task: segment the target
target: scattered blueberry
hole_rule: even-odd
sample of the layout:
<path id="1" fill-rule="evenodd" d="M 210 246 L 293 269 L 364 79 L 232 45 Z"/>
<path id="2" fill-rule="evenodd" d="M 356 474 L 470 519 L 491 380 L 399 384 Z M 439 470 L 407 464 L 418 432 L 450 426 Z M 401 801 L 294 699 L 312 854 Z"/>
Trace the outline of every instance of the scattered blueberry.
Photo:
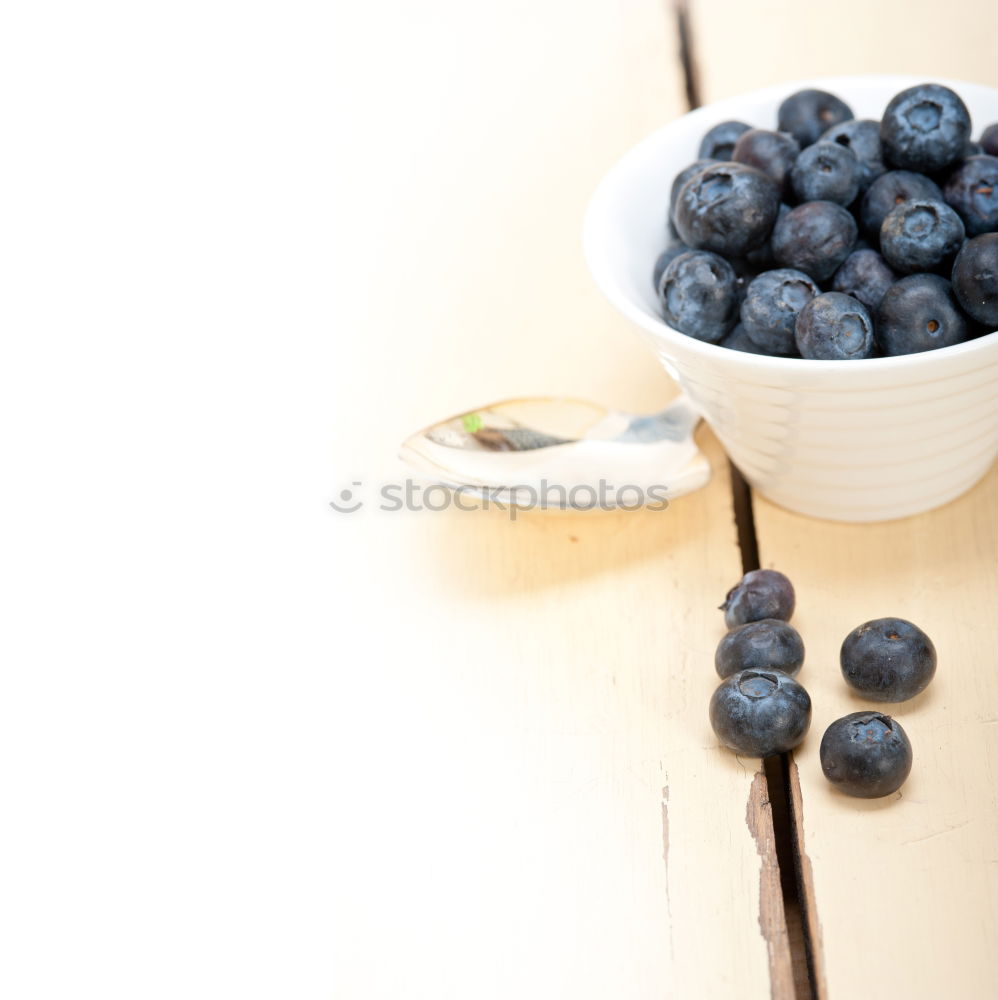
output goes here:
<path id="1" fill-rule="evenodd" d="M 653 270 L 653 285 L 658 292 L 662 275 L 670 262 L 682 253 L 689 252 L 690 248 L 678 241 L 674 241 L 657 257 Z"/>
<path id="2" fill-rule="evenodd" d="M 803 271 L 818 282 L 826 281 L 841 265 L 852 250 L 858 234 L 856 222 L 846 208 L 832 202 L 816 201 L 797 206 L 777 220 L 772 237 L 773 252 L 777 262 L 782 266 Z"/>
<path id="3" fill-rule="evenodd" d="M 945 86 L 929 83 L 909 88 L 896 95 L 889 103 L 883 115 L 880 134 L 886 160 L 897 168 L 928 173 L 939 171 L 959 160 L 970 137 L 971 121 L 968 110 L 958 95 Z"/>
<path id="4" fill-rule="evenodd" d="M 933 643 L 923 631 L 907 620 L 896 618 L 883 618 L 864 623 L 852 631 L 843 642 L 840 653 L 841 672 L 848 685 L 864 697 L 876 701 L 898 702 L 910 699 L 926 688 L 936 672 L 936 653 Z"/>
<path id="5" fill-rule="evenodd" d="M 954 345 L 970 338 L 972 330 L 968 321 L 960 310 L 949 281 L 935 274 L 916 274 L 903 277 L 887 290 L 876 312 L 877 343 L 885 355 L 910 354 Z"/>
<path id="6" fill-rule="evenodd" d="M 964 225 L 955 211 L 943 202 L 918 199 L 910 199 L 895 207 L 886 217 L 881 227 L 880 242 L 882 256 L 895 271 L 904 274 L 932 271 L 945 264 L 951 264 L 954 256 L 962 245 L 965 237 Z"/>
<path id="7" fill-rule="evenodd" d="M 866 306 L 868 310 L 875 310 L 889 287 L 893 284 L 897 277 L 880 255 L 872 249 L 865 248 L 854 250 L 836 272 L 832 280 L 832 289 L 850 296 L 858 300 Z"/>
<path id="8" fill-rule="evenodd" d="M 734 674 L 721 683 L 712 696 L 709 708 L 711 726 L 720 741 L 731 750 L 744 756 L 765 757 L 788 751 L 801 743 L 809 728 L 811 717 L 811 700 L 806 690 L 788 675 L 780 671 L 753 670 L 749 669 Z"/>
<path id="9" fill-rule="evenodd" d="M 972 237 L 988 232 L 998 231 L 998 156 L 971 156 L 952 171 L 945 183 L 943 191 L 945 201 L 952 206 L 963 221 L 968 236 Z"/>
<path id="10" fill-rule="evenodd" d="M 969 316 L 991 330 L 998 328 L 998 233 L 988 233 L 968 240 L 958 254 L 952 272 L 952 288 L 958 302 Z"/>
<path id="11" fill-rule="evenodd" d="M 887 169 L 883 161 L 882 147 L 880 139 L 880 123 L 869 119 L 852 119 L 834 126 L 821 135 L 820 141 L 834 142 L 852 150 L 858 160 L 860 191 L 865 191 L 875 179 L 885 173 Z"/>
<path id="12" fill-rule="evenodd" d="M 912 749 L 906 734 L 899 723 L 888 716 L 875 712 L 865 711 L 850 714 L 833 722 L 824 733 L 820 744 L 819 755 L 823 773 L 828 780 L 843 792 L 855 797 L 868 798 L 882 797 L 897 791 L 908 777 L 912 764 Z"/>
<path id="13" fill-rule="evenodd" d="M 980 138 L 979 143 L 984 154 L 992 156 L 998 156 L 998 123 L 994 123 L 986 127 L 982 133 Z"/>
<path id="14" fill-rule="evenodd" d="M 732 161 L 732 153 L 737 139 L 751 128 L 748 124 L 738 121 L 725 121 L 714 126 L 705 134 L 701 142 L 698 154 L 699 158 L 717 161 Z"/>
<path id="15" fill-rule="evenodd" d="M 692 247 L 738 257 L 763 244 L 769 236 L 777 216 L 780 200 L 779 188 L 774 181 L 759 171 L 738 163 L 722 163 L 709 166 L 691 178 L 681 187 L 675 207 L 674 221 L 682 241 Z"/>
<path id="16" fill-rule="evenodd" d="M 804 660 L 805 651 L 803 642 L 797 630 L 787 622 L 776 619 L 764 619 L 745 624 L 729 631 L 720 641 L 715 654 L 715 667 L 720 677 L 726 678 L 739 671 L 747 669 L 778 670 L 794 677 L 800 670 Z"/>
<path id="17" fill-rule="evenodd" d="M 848 147 L 832 142 L 819 141 L 804 149 L 795 162 L 791 172 L 792 187 L 797 198 L 800 202 L 819 201 L 828 201 L 847 206 L 854 201 L 859 191 L 860 166 L 855 153 Z"/>
<path id="18" fill-rule="evenodd" d="M 814 89 L 806 89 L 794 93 L 783 101 L 778 110 L 778 131 L 791 133 L 803 148 L 817 141 L 821 135 L 834 125 L 852 119 L 854 115 L 848 105 L 830 93 Z"/>
<path id="19" fill-rule="evenodd" d="M 986 152 L 980 143 L 971 141 L 966 144 L 962 153 L 961 159 L 966 159 L 972 156 L 982 155 Z"/>
<path id="20" fill-rule="evenodd" d="M 808 275 L 794 269 L 778 269 L 762 273 L 750 283 L 740 312 L 742 324 L 748 337 L 765 353 L 776 355 L 796 355 L 795 326 L 798 313 L 820 290 Z"/>
<path id="21" fill-rule="evenodd" d="M 724 258 L 704 251 L 689 251 L 674 258 L 665 269 L 659 284 L 659 296 L 666 322 L 679 331 L 700 340 L 716 343 L 733 327 L 737 319 L 739 301 L 734 270 Z"/>
<path id="22" fill-rule="evenodd" d="M 839 292 L 826 292 L 808 302 L 797 317 L 795 334 L 798 348 L 803 358 L 815 360 L 853 360 L 872 357 L 875 345 L 873 322 L 865 306 L 857 299 Z"/>
<path id="23" fill-rule="evenodd" d="M 770 569 L 760 569 L 747 572 L 736 586 L 729 591 L 720 609 L 725 612 L 725 624 L 730 629 L 749 622 L 765 619 L 777 619 L 787 621 L 791 618 L 795 604 L 795 596 L 792 584 L 784 574 Z"/>
<path id="24" fill-rule="evenodd" d="M 787 194 L 790 189 L 790 172 L 800 152 L 800 144 L 789 134 L 761 129 L 751 129 L 740 136 L 735 144 L 731 159 L 762 171 L 779 185 L 783 194 Z"/>
<path id="25" fill-rule="evenodd" d="M 919 174 L 907 171 L 891 171 L 875 179 L 861 201 L 860 218 L 864 231 L 872 237 L 879 237 L 880 229 L 885 218 L 895 207 L 910 199 L 944 200 L 941 188 L 930 179 Z"/>

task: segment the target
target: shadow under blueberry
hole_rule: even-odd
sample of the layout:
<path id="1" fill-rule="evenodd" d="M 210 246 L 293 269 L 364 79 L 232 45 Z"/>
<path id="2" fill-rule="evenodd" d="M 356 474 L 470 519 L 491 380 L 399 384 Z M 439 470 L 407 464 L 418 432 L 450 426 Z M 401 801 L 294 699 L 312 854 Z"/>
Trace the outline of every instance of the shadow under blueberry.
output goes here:
<path id="1" fill-rule="evenodd" d="M 913 698 L 900 702 L 874 702 L 864 697 L 860 693 L 850 690 L 849 697 L 855 706 L 851 711 L 877 711 L 896 719 L 903 724 L 906 718 L 914 718 L 927 711 L 938 709 L 935 686 L 938 681 L 934 679 L 925 689 Z"/>

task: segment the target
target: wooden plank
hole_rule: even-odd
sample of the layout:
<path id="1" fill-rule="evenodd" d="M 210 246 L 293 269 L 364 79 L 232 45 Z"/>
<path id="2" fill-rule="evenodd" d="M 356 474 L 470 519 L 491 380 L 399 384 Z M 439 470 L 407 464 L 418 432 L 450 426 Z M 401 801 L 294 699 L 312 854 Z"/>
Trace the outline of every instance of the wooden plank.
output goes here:
<path id="1" fill-rule="evenodd" d="M 872 983 L 884 983 L 901 996 L 988 996 L 994 994 L 996 929 L 998 814 L 993 776 L 998 738 L 990 719 L 998 715 L 998 690 L 986 665 L 998 635 L 991 610 L 998 596 L 996 506 L 998 483 L 994 474 L 969 496 L 937 512 L 886 525 L 846 526 L 809 521 L 756 498 L 755 511 L 762 562 L 788 572 L 799 588 L 797 619 L 809 651 L 802 679 L 816 701 L 812 734 L 798 753 L 790 776 L 806 881 L 813 882 L 808 915 L 818 937 L 815 957 L 819 987 L 833 997 L 869 991 Z M 924 74 L 998 84 L 991 42 L 998 30 L 998 7 L 979 4 L 960 17 L 941 17 L 929 0 L 891 0 L 873 5 L 854 0 L 832 6 L 770 0 L 738 5 L 719 0 L 695 0 L 693 18 L 703 100 L 710 101 L 764 85 L 813 76 L 872 72 Z M 816 754 L 821 734 L 831 720 L 865 705 L 847 692 L 838 670 L 838 648 L 846 633 L 861 621 L 894 613 L 922 623 L 938 644 L 941 668 L 933 688 L 896 712 L 915 744 L 916 768 L 898 800 L 864 803 L 836 794 L 822 778 Z"/>
<path id="2" fill-rule="evenodd" d="M 763 565 L 778 567 L 793 578 L 799 595 L 795 622 L 808 648 L 802 679 L 815 701 L 812 734 L 795 754 L 799 775 L 803 846 L 809 859 L 829 997 L 868 990 L 871 982 L 890 983 L 897 996 L 992 996 L 997 973 L 998 902 L 998 679 L 991 665 L 998 640 L 998 623 L 993 610 L 998 599 L 998 478 L 997 469 L 971 493 L 935 512 L 883 525 L 844 525 L 814 522 L 756 499 L 756 518 Z M 924 628 L 936 644 L 940 666 L 931 687 L 909 703 L 881 707 L 897 717 L 912 740 L 915 761 L 912 774 L 899 794 L 879 801 L 854 800 L 838 793 L 823 779 L 817 754 L 821 735 L 834 718 L 872 705 L 851 694 L 841 677 L 837 658 L 844 635 L 861 622 L 888 614 L 908 618 Z"/>
<path id="3" fill-rule="evenodd" d="M 563 996 L 600 998 L 788 996 L 789 966 L 768 804 L 756 764 L 719 750 L 706 720 L 721 596 L 740 573 L 725 461 L 709 432 L 700 436 L 718 473 L 707 490 L 660 513 L 525 516 L 513 524 L 501 514 L 384 514 L 371 509 L 327 520 L 325 544 L 336 575 L 328 627 L 343 649 L 334 730 L 345 766 L 329 777 L 350 820 L 337 835 L 337 997 Z M 378 93 L 355 116 L 343 151 L 337 283 L 344 297 L 336 411 L 360 418 L 337 427 L 330 445 L 338 466 L 328 493 L 359 479 L 367 489 L 405 473 L 384 461 L 406 433 L 432 420 L 506 395 L 574 394 L 636 411 L 659 408 L 675 391 L 638 338 L 602 300 L 580 260 L 579 236 L 586 200 L 605 169 L 645 133 L 682 110 L 671 23 L 658 3 L 582 6 L 558 1 L 543 5 L 435 5 L 429 17 L 398 3 L 370 12 L 355 4 L 344 76 L 352 93 Z"/>
<path id="4" fill-rule="evenodd" d="M 335 786 L 355 824 L 337 837 L 341 918 L 337 985 L 347 996 L 432 995 L 501 997 L 534 992 L 597 998 L 609 995 L 738 997 L 770 994 L 769 982 L 788 983 L 789 965 L 767 795 L 756 760 L 740 760 L 718 748 L 706 720 L 719 596 L 738 573 L 724 471 L 696 502 L 678 503 L 662 514 L 526 517 L 512 525 L 501 516 L 448 514 L 382 517 L 332 526 L 339 568 L 350 580 L 331 618 L 342 642 L 364 656 L 341 680 L 342 711 L 332 718 L 346 764 Z M 718 447 L 705 435 L 712 460 L 724 467 Z"/>
<path id="5" fill-rule="evenodd" d="M 750 3 L 733 3 L 728 0 L 692 0 L 692 19 L 704 103 L 767 85 L 819 76 L 872 73 L 923 74 L 927 80 L 942 77 L 998 85 L 993 41 L 998 31 L 998 4 L 973 3 L 946 17 L 932 0 L 884 0 L 876 3 L 854 0 L 833 4 L 802 3 L 791 0 L 760 0 Z"/>

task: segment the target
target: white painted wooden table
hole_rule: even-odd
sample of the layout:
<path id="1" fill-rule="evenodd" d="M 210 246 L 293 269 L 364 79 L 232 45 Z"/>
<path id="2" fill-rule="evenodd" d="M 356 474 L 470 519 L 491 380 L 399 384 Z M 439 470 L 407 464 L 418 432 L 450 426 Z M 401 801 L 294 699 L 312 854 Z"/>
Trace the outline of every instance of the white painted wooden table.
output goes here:
<path id="1" fill-rule="evenodd" d="M 569 394 L 636 411 L 655 411 L 677 391 L 635 334 L 600 296 L 581 261 L 583 207 L 604 171 L 641 137 L 687 108 L 673 8 L 656 0 L 239 5 L 209 0 L 159 9 L 49 3 L 19 13 L 3 34 L 9 184 L 5 220 L 9 350 L 0 374 L 5 425 L 5 683 L 0 705 L 0 994 L 13 998 L 323 997 L 338 1000 L 746 1000 L 807 995 L 798 912 L 785 913 L 768 784 L 759 763 L 720 750 L 706 720 L 723 596 L 742 571 L 727 462 L 707 429 L 699 438 L 716 471 L 710 486 L 663 511 L 577 516 L 378 511 L 379 490 L 406 475 L 393 456 L 403 436 L 439 417 L 511 395 Z M 996 827 L 998 479 L 995 475 L 937 513 L 882 526 L 832 526 L 754 503 L 760 558 L 796 581 L 815 722 L 789 773 L 815 990 L 833 1000 L 876 989 L 909 999 L 998 996 Z M 703 100 L 806 75 L 883 70 L 998 82 L 993 54 L 998 8 L 979 2 L 794 3 L 694 0 L 691 19 Z M 901 714 L 915 747 L 916 767 L 899 800 L 854 803 L 830 792 L 816 766 L 817 739 L 832 717 L 858 707 L 838 682 L 837 643 L 857 622 L 896 613 L 923 623 L 940 649 L 938 680 Z M 329 509 L 344 488 L 365 505 L 352 515 Z"/>
<path id="2" fill-rule="evenodd" d="M 397 800 L 374 793 L 381 772 L 361 769 L 353 778 L 376 812 L 358 826 L 350 886 L 367 918 L 345 928 L 342 996 L 786 997 L 795 995 L 763 778 L 757 763 L 719 751 L 706 722 L 721 597 L 741 571 L 723 456 L 703 432 L 717 474 L 709 489 L 658 514 L 524 518 L 450 515 L 330 525 L 377 577 L 353 594 L 351 616 L 377 598 L 392 609 L 393 628 L 381 632 L 377 668 L 353 679 L 356 693 L 379 716 L 385 689 L 403 688 L 405 706 L 374 739 L 381 753 L 407 760 L 401 833 Z M 404 177 L 392 175 L 384 233 L 402 258 L 385 297 L 380 246 L 355 268 L 372 283 L 370 314 L 349 356 L 370 359 L 373 341 L 384 349 L 395 405 L 384 415 L 380 454 L 416 425 L 502 396 L 562 392 L 632 409 L 654 409 L 673 393 L 626 325 L 600 300 L 579 259 L 578 232 L 586 199 L 605 168 L 641 136 L 685 108 L 671 10 L 659 4 L 545 4 L 481 14 L 449 7 L 398 26 L 402 47 L 367 72 L 388 86 L 385 116 L 394 126 L 363 151 L 377 160 L 396 147 L 399 126 L 411 151 Z M 991 996 L 994 981 L 996 798 L 992 777 L 998 696 L 987 666 L 994 639 L 996 488 L 995 477 L 940 512 L 891 525 L 848 527 L 812 522 L 756 501 L 760 556 L 797 580 L 808 661 L 804 678 L 816 699 L 814 730 L 794 764 L 817 988 L 833 998 L 889 981 L 906 997 Z M 969 43 L 957 17 L 938 18 L 930 4 L 846 5 L 824 11 L 792 3 L 735 4 L 702 0 L 692 6 L 694 40 L 704 101 L 793 77 L 851 71 L 920 72 L 998 82 L 988 46 L 998 15 L 983 5 L 965 7 L 980 29 Z M 915 744 L 917 765 L 902 802 L 854 803 L 829 791 L 817 765 L 816 745 L 827 722 L 856 707 L 838 678 L 837 648 L 846 632 L 868 617 L 897 613 L 926 624 L 941 651 L 939 681 L 901 716 Z M 404 837 L 404 851 L 369 844 L 372 829 Z M 371 913 L 367 905 L 371 880 L 385 889 Z M 388 81 L 407 80 L 401 108 Z M 905 27 L 928 17 L 932 33 Z"/>

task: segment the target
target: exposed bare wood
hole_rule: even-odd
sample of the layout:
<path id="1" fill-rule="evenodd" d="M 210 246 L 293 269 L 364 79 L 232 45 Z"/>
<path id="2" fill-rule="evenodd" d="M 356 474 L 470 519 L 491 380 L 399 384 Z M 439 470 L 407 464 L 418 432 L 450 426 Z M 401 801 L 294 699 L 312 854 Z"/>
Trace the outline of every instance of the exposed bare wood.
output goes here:
<path id="1" fill-rule="evenodd" d="M 769 788 L 764 771 L 760 769 L 753 779 L 747 804 L 746 821 L 754 839 L 762 862 L 759 889 L 759 924 L 768 947 L 771 995 L 774 1000 L 795 1000 L 794 978 L 783 901 L 783 895 L 773 827 Z"/>

